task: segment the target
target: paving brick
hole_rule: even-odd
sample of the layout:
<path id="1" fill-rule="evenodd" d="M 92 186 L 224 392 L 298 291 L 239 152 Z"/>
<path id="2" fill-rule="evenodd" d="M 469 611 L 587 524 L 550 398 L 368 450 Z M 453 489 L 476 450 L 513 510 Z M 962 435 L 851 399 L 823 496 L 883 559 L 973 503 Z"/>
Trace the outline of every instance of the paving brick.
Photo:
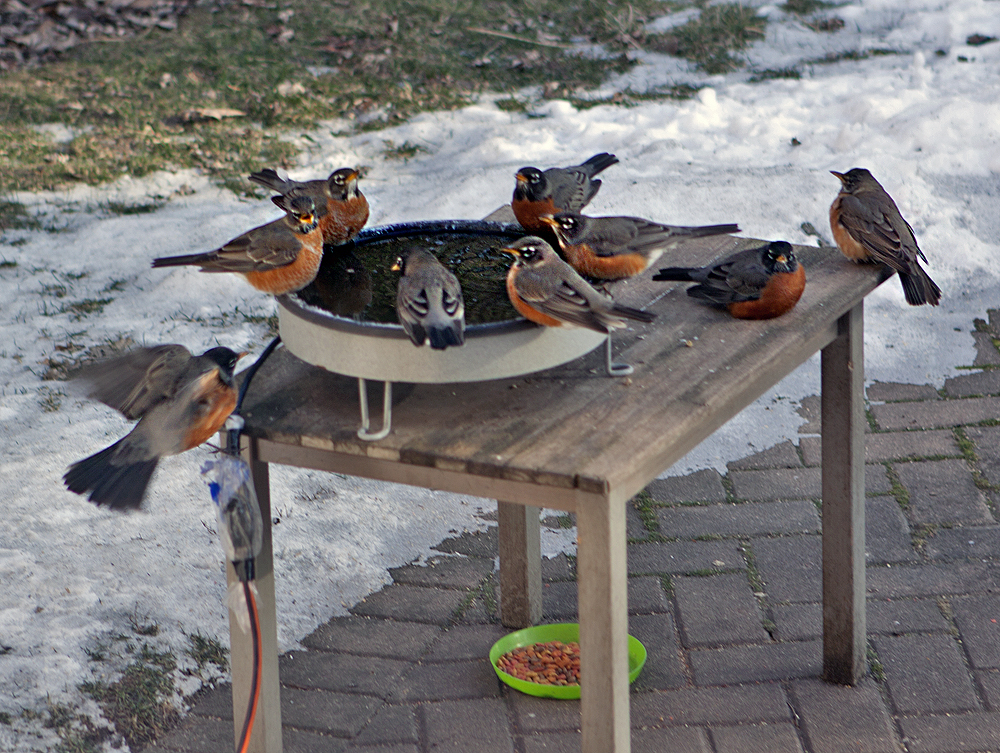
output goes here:
<path id="1" fill-rule="evenodd" d="M 903 383 L 887 382 L 875 382 L 866 388 L 866 394 L 869 401 L 876 402 L 908 401 L 921 400 L 936 400 L 939 396 L 937 390 L 930 384 L 919 385 Z"/>
<path id="2" fill-rule="evenodd" d="M 866 434 L 865 455 L 865 463 L 876 463 L 894 460 L 949 456 L 959 457 L 961 453 L 952 430 L 945 429 L 936 430 L 872 433 Z M 817 437 L 803 437 L 800 441 L 800 445 L 806 466 L 821 466 L 821 439 Z"/>
<path id="3" fill-rule="evenodd" d="M 523 746 L 525 753 L 577 753 L 581 746 L 581 737 L 579 733 L 562 732 L 564 733 L 545 733 L 528 735 L 523 738 Z"/>
<path id="4" fill-rule="evenodd" d="M 641 693 L 633 695 L 631 699 L 630 715 L 632 727 L 651 727 L 667 725 L 687 725 L 755 723 L 764 722 L 786 722 L 790 720 L 790 711 L 785 693 L 778 683 L 756 683 L 751 685 L 702 688 L 685 688 L 653 693 Z"/>
<path id="5" fill-rule="evenodd" d="M 798 408 L 796 408 L 796 413 L 805 420 L 804 424 L 799 426 L 798 431 L 799 435 L 820 434 L 821 430 L 821 398 L 817 395 L 810 395 L 802 399 Z"/>
<path id="6" fill-rule="evenodd" d="M 986 526 L 968 526 L 936 530 L 926 540 L 923 551 L 928 558 L 952 560 L 963 559 L 981 559 L 994 557 L 1000 550 L 1000 526 L 990 525 Z"/>
<path id="7" fill-rule="evenodd" d="M 478 659 L 488 655 L 490 649 L 494 643 L 509 632 L 500 625 L 495 624 L 470 626 L 458 625 L 442 632 L 423 658 L 423 662 L 450 661 L 468 659 Z"/>
<path id="8" fill-rule="evenodd" d="M 976 487 L 971 470 L 964 460 L 957 459 L 893 464 L 902 486 L 909 492 L 908 518 L 915 523 L 931 524 L 954 523 L 970 525 L 992 523 L 993 519 L 986 505 L 986 500 L 982 491 Z"/>
<path id="9" fill-rule="evenodd" d="M 821 551 L 821 537 L 814 535 L 798 535 L 770 539 L 766 538 L 751 539 L 750 545 L 755 555 L 757 568 L 765 584 L 765 590 L 771 602 L 816 602 L 821 600 L 822 592 Z"/>
<path id="10" fill-rule="evenodd" d="M 776 640 L 783 641 L 803 641 L 822 637 L 822 605 L 818 603 L 800 603 L 798 604 L 779 604 L 771 608 L 774 625 L 773 633 Z"/>
<path id="11" fill-rule="evenodd" d="M 401 743 L 408 743 L 417 744 L 419 740 L 417 716 L 417 707 L 410 705 L 388 704 L 380 708 L 377 712 L 355 738 L 353 742 L 359 745 L 383 745 Z"/>
<path id="12" fill-rule="evenodd" d="M 1000 711 L 1000 670 L 978 670 L 973 673 L 976 681 L 982 690 L 986 703 L 987 709 L 991 711 Z"/>
<path id="13" fill-rule="evenodd" d="M 568 558 L 565 553 L 559 553 L 555 557 L 549 558 L 543 557 L 541 561 L 541 576 L 544 581 L 563 580 L 570 580 L 575 578 L 575 571 Z"/>
<path id="14" fill-rule="evenodd" d="M 989 369 L 979 372 L 966 374 L 956 377 L 945 379 L 944 390 L 949 397 L 962 397 L 992 395 L 1000 394 L 1000 369 Z"/>
<path id="15" fill-rule="evenodd" d="M 281 688 L 281 711 L 283 725 L 345 737 L 356 735 L 384 703 L 381 699 L 369 696 L 314 690 L 303 690 L 286 686 Z"/>
<path id="16" fill-rule="evenodd" d="M 972 713 L 909 717 L 902 717 L 898 719 L 909 753 L 957 753 L 965 751 L 993 751 L 1000 748 L 1000 712 L 970 712 Z"/>
<path id="17" fill-rule="evenodd" d="M 864 679 L 854 687 L 835 685 L 815 678 L 792 682 L 792 701 L 801 719 L 804 733 L 813 753 L 898 753 L 900 746 L 893 731 L 892 723 L 876 685 L 871 679 Z"/>
<path id="18" fill-rule="evenodd" d="M 653 573 L 676 574 L 698 572 L 715 569 L 745 568 L 745 563 L 740 547 L 740 542 L 734 541 L 662 542 L 641 543 L 630 545 L 627 552 L 628 568 L 629 573 Z"/>
<path id="19" fill-rule="evenodd" d="M 652 576 L 629 577 L 628 586 L 628 604 L 629 614 L 645 614 L 666 612 L 670 606 L 659 579 Z M 578 615 L 577 583 L 573 582 L 556 582 L 543 584 L 542 594 L 543 600 L 543 614 L 547 620 L 555 619 L 576 620 Z"/>
<path id="20" fill-rule="evenodd" d="M 466 589 L 475 588 L 487 576 L 493 572 L 493 559 L 466 557 L 438 557 L 428 560 L 426 565 L 410 565 L 403 567 L 389 569 L 389 573 L 397 583 L 419 586 Z"/>
<path id="21" fill-rule="evenodd" d="M 820 528 L 820 520 L 816 507 L 811 501 L 770 502 L 697 506 L 680 506 L 657 509 L 657 515 L 661 533 L 665 536 L 684 538 L 708 535 L 728 536 L 778 533 L 817 532 Z"/>
<path id="22" fill-rule="evenodd" d="M 820 641 L 803 641 L 741 646 L 692 651 L 688 655 L 696 685 L 708 685 L 742 683 L 818 676 L 822 669 L 822 645 Z"/>
<path id="23" fill-rule="evenodd" d="M 426 588 L 404 585 L 392 584 L 365 598 L 351 609 L 352 614 L 358 615 L 433 624 L 444 626 L 450 624 L 452 616 L 467 597 L 467 591 L 446 589 Z"/>
<path id="24" fill-rule="evenodd" d="M 719 472 L 711 469 L 706 469 L 684 476 L 676 476 L 653 480 L 646 488 L 654 500 L 664 503 L 674 504 L 684 502 L 722 502 L 726 500 L 726 495 Z"/>
<path id="25" fill-rule="evenodd" d="M 440 628 L 430 625 L 353 616 L 335 618 L 320 626 L 300 643 L 309 648 L 327 651 L 335 650 L 389 658 L 411 659 L 421 655 L 440 632 Z"/>
<path id="26" fill-rule="evenodd" d="M 702 753 L 712 753 L 712 748 L 705 730 L 697 728 L 670 728 L 661 730 L 633 730 L 631 737 L 631 749 L 633 753 Z"/>
<path id="27" fill-rule="evenodd" d="M 232 722 L 202 717 L 188 717 L 183 723 L 157 741 L 156 747 L 168 750 L 178 750 L 187 753 L 216 753 L 221 750 L 231 750 L 234 746 L 234 730 Z"/>
<path id="28" fill-rule="evenodd" d="M 279 656 L 279 670 L 281 682 L 286 685 L 306 689 L 317 689 L 382 696 L 403 673 L 413 666 L 411 662 L 348 654 L 317 652 L 293 652 Z"/>
<path id="29" fill-rule="evenodd" d="M 508 722 L 506 705 L 500 698 L 490 699 L 439 702 L 423 704 L 421 710 L 429 750 L 439 750 L 444 743 L 490 743 L 496 746 L 491 751 L 513 750 L 512 740 Z M 469 750 L 477 750 L 479 746 L 470 745 Z"/>
<path id="30" fill-rule="evenodd" d="M 776 723 L 772 724 L 762 724 L 721 727 L 712 727 L 711 732 L 717 753 L 802 753 L 802 748 L 794 726 L 790 723 Z"/>
<path id="31" fill-rule="evenodd" d="M 294 729 L 283 726 L 282 735 L 282 746 L 284 753 L 339 753 L 347 748 L 349 742 L 344 739 L 309 731 Z"/>
<path id="32" fill-rule="evenodd" d="M 1000 576 L 994 563 L 974 563 L 942 564 L 934 563 L 925 565 L 900 565 L 889 568 L 873 567 L 868 569 L 866 578 L 869 595 L 883 597 L 930 596 L 951 594 L 978 593 L 1000 589 Z"/>
<path id="33" fill-rule="evenodd" d="M 420 749 L 416 744 L 402 743 L 401 744 L 381 745 L 352 745 L 345 749 L 345 753 L 421 753 Z"/>
<path id="34" fill-rule="evenodd" d="M 876 636 L 874 643 L 879 659 L 885 670 L 887 684 L 894 706 L 899 713 L 935 713 L 978 709 L 979 704 L 967 668 L 953 637 L 949 635 Z"/>
<path id="35" fill-rule="evenodd" d="M 746 574 L 720 574 L 709 577 L 676 577 L 673 581 L 683 639 L 685 646 L 712 646 L 727 643 L 752 643 L 770 640 L 762 625 L 762 616 L 752 592 Z"/>
<path id="36" fill-rule="evenodd" d="M 867 628 L 869 634 L 880 634 L 895 635 L 918 632 L 928 633 L 937 632 L 946 633 L 950 628 L 935 599 L 869 599 L 867 603 Z"/>
<path id="37" fill-rule="evenodd" d="M 645 526 L 636 509 L 633 503 L 626 504 L 626 535 L 630 540 L 637 539 L 646 539 L 652 534 Z"/>
<path id="38" fill-rule="evenodd" d="M 962 644 L 973 667 L 979 669 L 1000 669 L 1000 595 L 990 594 L 965 597 L 954 597 L 951 601 L 954 617 L 962 639 Z"/>
<path id="39" fill-rule="evenodd" d="M 981 367 L 986 366 L 993 366 L 1000 365 L 1000 352 L 993 342 L 994 334 L 987 332 L 973 331 L 972 335 L 977 353 L 972 365 Z"/>
<path id="40" fill-rule="evenodd" d="M 477 557 L 489 559 L 496 556 L 498 551 L 498 527 L 490 526 L 486 531 L 474 532 L 466 532 L 460 536 L 444 540 L 439 544 L 430 548 L 441 552 L 463 554 L 470 557 Z"/>
<path id="41" fill-rule="evenodd" d="M 232 720 L 233 713 L 232 688 L 231 683 L 226 683 L 213 687 L 207 687 L 198 692 L 190 701 L 190 712 L 194 714 Z"/>
<path id="42" fill-rule="evenodd" d="M 954 399 L 935 401 L 874 405 L 871 409 L 879 428 L 886 430 L 904 430 L 937 428 L 979 423 L 985 420 L 994 419 L 1000 414 L 1000 397 L 984 397 L 982 398 Z"/>
<path id="43" fill-rule="evenodd" d="M 916 561 L 917 556 L 911 544 L 910 530 L 905 517 L 894 497 L 875 497 L 866 499 L 866 560 L 868 564 Z"/>
<path id="44" fill-rule="evenodd" d="M 964 427 L 965 434 L 976 445 L 976 451 L 979 461 L 979 468 L 989 482 L 995 484 L 1000 484 L 1000 426 L 971 427 Z"/>
<path id="45" fill-rule="evenodd" d="M 647 662 L 632 688 L 637 691 L 650 690 L 661 690 L 680 687 L 687 683 L 679 654 L 680 644 L 673 618 L 669 613 L 649 615 L 634 615 L 629 617 L 629 633 L 643 643 L 647 650 Z"/>
<path id="46" fill-rule="evenodd" d="M 732 462 L 727 463 L 727 470 L 737 470 L 780 468 L 792 468 L 801 467 L 802 463 L 798 452 L 794 444 L 789 439 L 767 449 Z"/>
<path id="47" fill-rule="evenodd" d="M 407 702 L 464 699 L 479 699 L 497 697 L 500 693 L 499 680 L 487 657 L 478 660 L 416 665 L 402 677 L 398 684 L 387 697 L 394 702 Z"/>
<path id="48" fill-rule="evenodd" d="M 512 710 L 518 726 L 522 732 L 529 733 L 558 730 L 579 730 L 581 721 L 579 700 L 566 700 L 555 702 L 550 699 L 540 698 L 510 690 L 508 703 Z"/>
<path id="49" fill-rule="evenodd" d="M 818 498 L 822 496 L 821 468 L 811 468 L 735 471 L 730 474 L 735 498 L 745 500 L 797 499 Z M 865 471 L 866 495 L 889 493 L 891 486 L 881 466 L 866 466 Z"/>

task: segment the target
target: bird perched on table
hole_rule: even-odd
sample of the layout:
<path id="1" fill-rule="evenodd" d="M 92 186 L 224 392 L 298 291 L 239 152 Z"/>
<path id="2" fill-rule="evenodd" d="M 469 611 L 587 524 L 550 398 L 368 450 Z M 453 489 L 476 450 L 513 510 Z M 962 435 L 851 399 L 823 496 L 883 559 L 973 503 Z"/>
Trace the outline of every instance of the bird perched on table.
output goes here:
<path id="1" fill-rule="evenodd" d="M 523 167 L 515 174 L 516 182 L 511 207 L 519 223 L 528 230 L 534 232 L 547 232 L 547 227 L 539 221 L 540 216 L 554 214 L 560 211 L 579 211 L 589 203 L 601 186 L 601 181 L 593 177 L 619 161 L 615 155 L 607 153 L 598 153 L 580 165 L 562 168 L 552 168 L 542 171 L 535 167 Z"/>
<path id="2" fill-rule="evenodd" d="M 539 237 L 527 236 L 501 250 L 515 256 L 515 262 L 509 269 L 506 281 L 508 295 L 515 309 L 523 316 L 531 321 L 546 326 L 579 326 L 606 333 L 626 325 L 625 318 L 648 323 L 656 318 L 654 314 L 622 305 L 596 290 L 571 267 L 559 257 L 549 244 Z"/>
<path id="3" fill-rule="evenodd" d="M 652 280 L 688 281 L 700 283 L 686 290 L 689 296 L 727 308 L 733 317 L 745 319 L 769 319 L 779 316 L 794 307 L 801 296 L 806 282 L 804 268 L 796 259 L 791 245 L 784 241 L 775 241 L 759 247 L 742 250 L 728 256 L 715 264 L 700 268 L 671 267 L 662 269 L 653 276 Z"/>
<path id="4" fill-rule="evenodd" d="M 926 263 L 927 259 L 918 246 L 912 229 L 901 215 L 894 201 L 867 169 L 853 168 L 846 173 L 830 172 L 841 181 L 841 189 L 830 208 L 831 229 L 836 243 L 845 256 L 856 262 L 883 263 L 898 272 L 906 300 L 910 305 L 939 304 L 941 291 L 918 262 L 918 257 Z"/>
<path id="5" fill-rule="evenodd" d="M 125 355 L 85 367 L 78 376 L 78 383 L 88 386 L 88 395 L 119 411 L 128 419 L 139 421 L 130 433 L 105 449 L 70 466 L 63 478 L 69 490 L 88 497 L 91 502 L 118 510 L 138 509 L 161 456 L 178 454 L 203 443 L 219 430 L 236 406 L 237 394 L 234 383 L 234 369 L 239 359 L 245 355 L 224 347 L 215 347 L 196 357 L 181 345 L 162 345 L 137 349 Z"/>
<path id="6" fill-rule="evenodd" d="M 332 172 L 326 180 L 314 180 L 300 182 L 281 177 L 275 170 L 268 168 L 249 175 L 250 180 L 282 195 L 295 194 L 307 196 L 314 200 L 319 225 L 325 244 L 332 245 L 344 244 L 356 236 L 364 226 L 369 216 L 369 206 L 367 200 L 358 188 L 359 170 L 351 168 L 341 168 Z M 272 197 L 272 201 L 278 203 L 280 197 Z"/>
<path id="7" fill-rule="evenodd" d="M 317 224 L 313 200 L 309 197 L 288 195 L 274 198 L 281 200 L 275 202 L 287 213 L 284 217 L 253 229 L 230 241 L 220 248 L 206 253 L 156 258 L 151 265 L 155 268 L 178 266 L 200 266 L 202 272 L 232 272 L 242 274 L 253 287 L 264 292 L 279 295 L 300 290 L 315 279 L 323 254 L 322 237 Z"/>
<path id="8" fill-rule="evenodd" d="M 687 227 L 665 225 L 641 218 L 624 216 L 590 217 L 574 212 L 561 212 L 541 219 L 552 228 L 557 238 L 562 255 L 577 272 L 594 278 L 611 280 L 625 278 L 639 274 L 647 269 L 668 249 L 687 239 L 740 232 L 736 224 Z"/>
<path id="9" fill-rule="evenodd" d="M 419 248 L 411 248 L 398 258 L 392 269 L 402 273 L 397 288 L 396 310 L 399 321 L 414 345 L 421 346 L 428 342 L 433 349 L 443 350 L 450 346 L 461 346 L 464 342 L 464 305 L 462 292 L 458 279 L 429 251 Z"/>

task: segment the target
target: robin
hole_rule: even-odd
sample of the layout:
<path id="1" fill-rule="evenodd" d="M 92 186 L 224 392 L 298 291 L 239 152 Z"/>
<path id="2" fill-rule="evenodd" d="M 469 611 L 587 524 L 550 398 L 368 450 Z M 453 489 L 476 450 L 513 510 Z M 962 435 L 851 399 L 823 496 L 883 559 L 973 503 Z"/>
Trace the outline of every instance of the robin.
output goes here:
<path id="1" fill-rule="evenodd" d="M 830 208 L 831 229 L 836 243 L 845 256 L 856 262 L 883 263 L 898 272 L 907 303 L 911 305 L 939 305 L 941 290 L 918 263 L 918 257 L 927 263 L 927 258 L 918 246 L 912 229 L 901 215 L 894 201 L 867 169 L 853 168 L 846 173 L 830 172 L 841 181 L 841 189 Z"/>
<path id="2" fill-rule="evenodd" d="M 579 273 L 598 279 L 612 280 L 630 277 L 641 273 L 654 263 L 665 251 L 683 241 L 695 238 L 741 232 L 736 224 L 689 227 L 664 225 L 641 218 L 621 216 L 605 217 L 589 217 L 573 212 L 561 212 L 541 219 L 553 229 L 563 256 Z"/>
<path id="3" fill-rule="evenodd" d="M 616 303 L 609 297 L 597 291 L 570 266 L 560 258 L 548 243 L 539 237 L 527 236 L 501 250 L 515 256 L 515 262 L 509 269 L 506 281 L 507 292 L 513 306 L 526 319 L 545 326 L 580 326 L 604 333 L 626 326 L 625 318 L 648 323 L 657 318 L 653 314 Z"/>
<path id="4" fill-rule="evenodd" d="M 181 345 L 163 345 L 138 349 L 123 356 L 85 367 L 77 379 L 89 388 L 88 395 L 119 411 L 128 419 L 139 421 L 129 434 L 105 449 L 70 466 L 63 478 L 69 490 L 88 497 L 91 502 L 118 510 L 138 509 L 160 457 L 178 454 L 202 444 L 219 430 L 236 406 L 237 394 L 234 383 L 234 368 L 243 355 L 224 347 L 215 347 L 196 357 Z"/>
<path id="5" fill-rule="evenodd" d="M 289 195 L 276 197 L 276 204 L 287 212 L 284 217 L 249 231 L 211 252 L 189 255 L 155 258 L 152 264 L 154 268 L 192 265 L 201 267 L 202 272 L 231 272 L 243 274 L 252 287 L 267 293 L 281 295 L 302 289 L 316 277 L 323 254 L 322 236 L 317 224 L 313 200 L 306 196 Z"/>
<path id="6" fill-rule="evenodd" d="M 458 279 L 429 251 L 419 248 L 411 248 L 398 258 L 392 269 L 402 272 L 397 289 L 396 310 L 399 321 L 414 344 L 420 347 L 429 341 L 432 349 L 443 350 L 450 346 L 461 346 L 464 342 L 464 310 L 463 295 Z"/>
<path id="7" fill-rule="evenodd" d="M 522 226 L 532 232 L 548 232 L 548 228 L 538 219 L 543 215 L 550 215 L 562 211 L 580 211 L 589 203 L 601 186 L 601 181 L 594 176 L 619 161 L 615 155 L 607 153 L 598 153 L 580 165 L 563 168 L 552 168 L 542 171 L 534 167 L 522 167 L 516 174 L 516 183 L 511 204 L 515 217 Z"/>
<path id="8" fill-rule="evenodd" d="M 359 170 L 351 168 L 341 168 L 331 173 L 327 180 L 314 180 L 299 182 L 281 177 L 274 169 L 266 169 L 249 175 L 250 180 L 283 195 L 294 192 L 312 198 L 315 204 L 318 221 L 325 245 L 338 245 L 346 243 L 359 233 L 369 218 L 369 204 L 358 188 Z M 271 199 L 278 204 L 280 195 Z"/>
<path id="9" fill-rule="evenodd" d="M 789 311 L 801 297 L 805 286 L 805 269 L 796 259 L 791 245 L 784 241 L 774 241 L 763 246 L 743 250 L 730 255 L 715 264 L 700 268 L 687 268 L 675 267 L 660 269 L 652 280 L 690 281 L 700 283 L 686 290 L 689 296 L 727 308 L 733 317 L 744 319 L 770 319 Z"/>

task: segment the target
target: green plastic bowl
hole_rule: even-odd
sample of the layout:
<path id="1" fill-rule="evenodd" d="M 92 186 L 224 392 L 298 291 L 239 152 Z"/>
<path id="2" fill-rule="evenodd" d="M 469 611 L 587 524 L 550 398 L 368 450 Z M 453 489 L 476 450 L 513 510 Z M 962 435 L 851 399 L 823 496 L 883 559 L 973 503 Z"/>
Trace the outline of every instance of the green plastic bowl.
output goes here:
<path id="1" fill-rule="evenodd" d="M 534 626 L 511 633 L 497 641 L 492 647 L 489 654 L 490 661 L 500 680 L 519 691 L 533 696 L 563 699 L 580 699 L 580 685 L 564 686 L 540 684 L 518 679 L 500 669 L 496 664 L 501 656 L 515 649 L 542 642 L 559 641 L 566 643 L 579 641 L 579 623 L 560 623 Z M 629 682 L 633 683 L 640 673 L 647 659 L 647 652 L 643 644 L 637 639 L 629 634 L 628 642 Z"/>

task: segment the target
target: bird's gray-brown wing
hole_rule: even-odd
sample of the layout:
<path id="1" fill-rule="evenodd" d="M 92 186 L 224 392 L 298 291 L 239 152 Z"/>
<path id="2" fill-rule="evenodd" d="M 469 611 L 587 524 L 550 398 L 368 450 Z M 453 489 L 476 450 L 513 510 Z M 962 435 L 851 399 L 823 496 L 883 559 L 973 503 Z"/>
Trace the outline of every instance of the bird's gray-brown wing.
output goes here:
<path id="1" fill-rule="evenodd" d="M 517 293 L 524 301 L 541 312 L 556 319 L 605 333 L 610 326 L 595 311 L 610 308 L 605 299 L 584 280 L 570 270 L 563 274 L 550 267 L 544 267 L 540 270 L 529 267 L 520 271 L 517 278 Z"/>
<path id="2" fill-rule="evenodd" d="M 890 214 L 898 215 L 898 211 L 892 212 L 892 206 L 883 206 L 882 202 L 870 199 L 863 200 L 851 194 L 845 194 L 840 197 L 841 205 L 840 222 L 852 237 L 869 251 L 873 260 L 886 264 L 897 271 L 910 272 L 917 253 L 924 257 L 916 245 L 912 231 L 907 223 L 900 217 L 903 227 L 899 227 L 890 218 Z M 910 247 L 909 254 L 906 247 Z"/>
<path id="3" fill-rule="evenodd" d="M 216 271 L 239 272 L 263 271 L 284 266 L 295 261 L 302 248 L 301 242 L 284 217 L 254 229 L 230 241 L 212 253 L 212 260 L 205 263 L 202 267 Z"/>
<path id="4" fill-rule="evenodd" d="M 137 349 L 122 356 L 84 367 L 76 378 L 87 390 L 87 395 L 119 411 L 129 420 L 137 420 L 158 404 L 176 394 L 180 382 L 184 379 L 193 357 L 182 345 L 163 345 Z"/>
<path id="5" fill-rule="evenodd" d="M 575 166 L 566 168 L 553 168 L 544 172 L 551 191 L 553 204 L 560 210 L 578 212 L 587 204 L 596 192 L 600 185 L 600 180 L 595 187 L 591 185 L 591 174 L 581 166 Z"/>

